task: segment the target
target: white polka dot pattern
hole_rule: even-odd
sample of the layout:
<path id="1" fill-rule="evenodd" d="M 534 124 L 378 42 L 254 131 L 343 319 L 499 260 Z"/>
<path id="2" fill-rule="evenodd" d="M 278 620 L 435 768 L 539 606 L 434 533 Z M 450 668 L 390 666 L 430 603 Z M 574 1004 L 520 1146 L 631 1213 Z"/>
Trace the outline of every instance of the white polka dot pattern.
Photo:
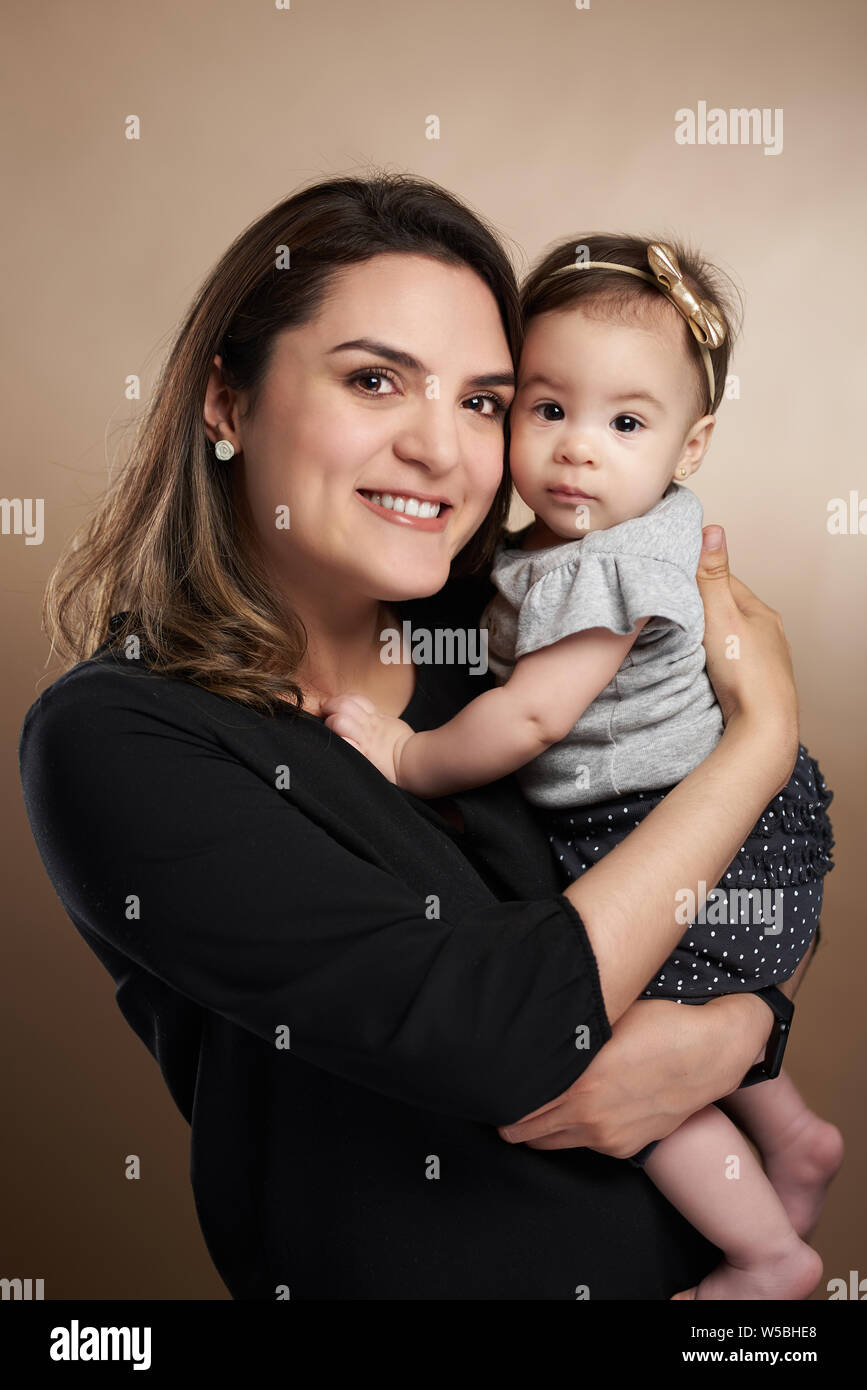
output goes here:
<path id="1" fill-rule="evenodd" d="M 697 1003 L 719 994 L 758 989 L 790 978 L 817 933 L 823 897 L 823 875 L 833 868 L 833 830 L 826 810 L 833 797 L 816 762 L 801 745 L 794 774 L 782 793 L 770 803 L 708 900 L 705 909 L 691 913 L 681 942 L 641 995 Z M 566 882 L 572 882 L 623 840 L 666 795 L 670 788 L 567 811 L 541 811 L 553 851 Z"/>

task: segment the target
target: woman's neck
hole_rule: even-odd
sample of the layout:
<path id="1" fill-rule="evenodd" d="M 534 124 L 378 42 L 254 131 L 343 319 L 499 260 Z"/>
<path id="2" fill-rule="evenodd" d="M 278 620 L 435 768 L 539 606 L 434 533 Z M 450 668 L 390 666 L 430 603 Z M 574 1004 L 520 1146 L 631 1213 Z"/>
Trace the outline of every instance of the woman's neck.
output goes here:
<path id="1" fill-rule="evenodd" d="M 412 666 L 390 665 L 383 662 L 383 632 L 390 627 L 400 628 L 400 621 L 394 609 L 383 601 L 354 606 L 304 602 L 300 606 L 296 600 L 292 607 L 304 624 L 308 636 L 307 651 L 294 676 L 304 693 L 304 709 L 318 715 L 323 700 L 352 691 L 367 695 L 385 713 L 400 715 L 408 703 L 414 689 L 414 670 Z"/>

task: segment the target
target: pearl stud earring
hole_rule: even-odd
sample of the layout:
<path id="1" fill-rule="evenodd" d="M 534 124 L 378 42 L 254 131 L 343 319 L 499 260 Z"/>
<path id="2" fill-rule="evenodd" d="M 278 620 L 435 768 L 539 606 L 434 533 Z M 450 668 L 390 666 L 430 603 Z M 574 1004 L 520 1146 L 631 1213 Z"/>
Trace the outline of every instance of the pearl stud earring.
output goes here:
<path id="1" fill-rule="evenodd" d="M 686 468 L 680 468 L 679 473 L 680 476 L 682 477 L 686 476 L 687 472 Z"/>

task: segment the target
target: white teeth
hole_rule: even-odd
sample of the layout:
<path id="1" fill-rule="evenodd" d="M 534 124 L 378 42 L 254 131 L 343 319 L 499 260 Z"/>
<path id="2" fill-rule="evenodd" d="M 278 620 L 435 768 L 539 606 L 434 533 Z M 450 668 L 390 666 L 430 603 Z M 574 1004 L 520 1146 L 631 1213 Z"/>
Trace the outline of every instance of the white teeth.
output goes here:
<path id="1" fill-rule="evenodd" d="M 376 504 L 395 511 L 423 518 L 432 518 L 439 515 L 441 508 L 441 503 L 422 501 L 413 497 L 407 497 L 385 493 L 383 494 L 361 490 L 362 494 Z"/>

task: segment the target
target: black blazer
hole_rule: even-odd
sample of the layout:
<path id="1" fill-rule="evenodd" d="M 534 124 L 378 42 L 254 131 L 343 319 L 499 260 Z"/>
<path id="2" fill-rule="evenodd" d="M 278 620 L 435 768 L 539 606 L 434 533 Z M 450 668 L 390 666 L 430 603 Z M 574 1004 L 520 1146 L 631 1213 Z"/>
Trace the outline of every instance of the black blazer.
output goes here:
<path id="1" fill-rule="evenodd" d="M 319 718 L 287 710 L 269 718 L 185 681 L 158 676 L 106 644 L 51 685 L 27 711 L 18 755 L 26 807 L 41 858 L 68 915 L 115 981 L 118 1007 L 158 1062 L 174 1100 L 191 1126 L 191 1176 L 201 1228 L 215 1265 L 234 1298 L 272 1301 L 285 1289 L 292 1299 L 574 1299 L 583 1287 L 592 1299 L 664 1299 L 701 1278 L 720 1257 L 635 1167 L 588 1150 L 545 1151 L 506 1144 L 495 1131 L 564 1092 L 610 1036 L 593 955 L 582 922 L 566 897 L 541 826 L 512 777 L 453 798 L 465 820 L 459 832 L 428 803 L 393 786 Z M 457 666 L 418 667 L 416 692 L 403 717 L 417 729 L 437 726 L 492 682 Z M 486 585 L 453 581 L 435 598 L 402 605 L 415 627 L 458 627 L 477 622 Z M 576 1028 L 589 1026 L 590 1048 L 575 1048 Z"/>

